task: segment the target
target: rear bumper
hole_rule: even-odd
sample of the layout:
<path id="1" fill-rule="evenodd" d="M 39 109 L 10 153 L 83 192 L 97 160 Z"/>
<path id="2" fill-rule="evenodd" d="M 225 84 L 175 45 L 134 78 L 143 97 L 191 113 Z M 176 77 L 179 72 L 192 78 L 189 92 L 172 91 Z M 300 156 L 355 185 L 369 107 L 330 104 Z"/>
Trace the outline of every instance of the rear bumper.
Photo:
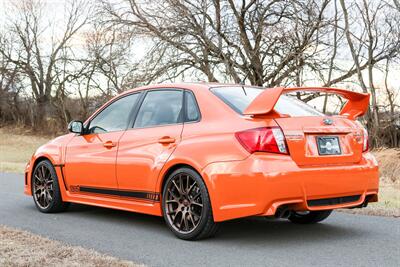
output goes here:
<path id="1" fill-rule="evenodd" d="M 221 221 L 253 215 L 265 216 L 274 215 L 279 206 L 285 205 L 292 210 L 319 210 L 356 207 L 362 205 L 366 199 L 370 202 L 377 201 L 379 179 L 377 162 L 371 153 L 364 153 L 361 161 L 356 164 L 336 166 L 332 165 L 299 167 L 289 156 L 256 153 L 241 161 L 219 162 L 210 164 L 202 170 L 208 186 L 213 208 L 214 221 Z"/>

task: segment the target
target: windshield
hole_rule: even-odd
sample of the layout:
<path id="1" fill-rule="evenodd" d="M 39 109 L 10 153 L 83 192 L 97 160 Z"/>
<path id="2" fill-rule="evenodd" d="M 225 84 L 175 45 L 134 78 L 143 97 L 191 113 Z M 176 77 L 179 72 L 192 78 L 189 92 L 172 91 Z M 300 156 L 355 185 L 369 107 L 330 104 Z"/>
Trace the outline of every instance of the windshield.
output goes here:
<path id="1" fill-rule="evenodd" d="M 243 112 L 258 95 L 264 90 L 269 90 L 267 89 L 258 88 L 252 87 L 246 87 L 235 86 L 231 87 L 215 87 L 210 89 L 212 92 L 238 113 L 243 114 Z M 277 103 L 274 108 L 276 111 L 282 114 L 286 114 L 293 117 L 308 116 L 323 116 L 323 114 L 319 112 L 310 106 L 294 97 L 283 95 L 281 95 Z"/>

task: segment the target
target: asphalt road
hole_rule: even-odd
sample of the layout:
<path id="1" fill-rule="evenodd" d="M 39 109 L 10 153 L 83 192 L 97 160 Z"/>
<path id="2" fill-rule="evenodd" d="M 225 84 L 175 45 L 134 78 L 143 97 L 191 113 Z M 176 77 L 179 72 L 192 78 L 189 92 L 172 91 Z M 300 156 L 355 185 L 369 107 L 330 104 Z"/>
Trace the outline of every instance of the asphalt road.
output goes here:
<path id="1" fill-rule="evenodd" d="M 227 222 L 223 224 L 221 230 L 215 238 L 196 242 L 184 241 L 175 238 L 165 225 L 162 218 L 120 211 L 73 204 L 68 212 L 56 214 L 43 214 L 37 211 L 31 198 L 23 195 L 23 176 L 15 174 L 0 174 L 0 224 L 27 230 L 53 239 L 89 248 L 121 258 L 153 266 L 299 266 L 400 266 L 400 219 L 369 216 L 350 215 L 336 212 L 323 223 L 316 225 L 295 225 L 283 220 L 266 220 L 262 218 L 252 218 Z"/>

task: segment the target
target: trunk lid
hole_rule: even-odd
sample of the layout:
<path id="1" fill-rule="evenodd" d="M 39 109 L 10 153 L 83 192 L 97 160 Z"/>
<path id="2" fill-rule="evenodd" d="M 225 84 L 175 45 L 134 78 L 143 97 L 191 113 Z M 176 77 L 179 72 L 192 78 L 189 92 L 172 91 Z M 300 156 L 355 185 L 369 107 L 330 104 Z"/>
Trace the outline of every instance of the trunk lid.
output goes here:
<path id="1" fill-rule="evenodd" d="M 298 117 L 276 118 L 275 120 L 282 130 L 285 136 L 289 152 L 292 158 L 299 166 L 310 165 L 315 165 L 336 164 L 334 165 L 357 163 L 362 159 L 363 141 L 363 130 L 359 127 L 355 121 L 340 116 L 334 117 L 325 117 L 318 116 L 314 117 Z M 321 146 L 327 145 L 318 143 L 322 136 L 322 140 L 337 139 L 340 147 L 340 154 L 332 154 L 327 155 L 321 154 Z"/>

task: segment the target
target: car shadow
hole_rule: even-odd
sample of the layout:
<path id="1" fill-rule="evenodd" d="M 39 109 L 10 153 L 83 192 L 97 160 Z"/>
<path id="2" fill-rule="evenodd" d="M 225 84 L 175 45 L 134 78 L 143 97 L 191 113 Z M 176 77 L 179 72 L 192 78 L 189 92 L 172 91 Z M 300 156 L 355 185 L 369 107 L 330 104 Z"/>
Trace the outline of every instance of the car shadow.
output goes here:
<path id="1" fill-rule="evenodd" d="M 330 221 L 329 217 L 326 221 L 317 224 L 305 225 L 294 224 L 287 220 L 267 219 L 260 217 L 252 217 L 239 220 L 229 221 L 222 224 L 222 228 L 218 234 L 218 240 L 226 242 L 234 242 L 239 241 L 243 244 L 247 243 L 252 244 L 261 244 L 265 245 L 266 243 L 281 244 L 285 244 L 297 242 L 302 244 L 313 243 L 316 241 L 327 241 L 331 242 L 335 240 L 346 239 L 362 236 L 366 233 L 364 230 L 350 226 L 337 223 Z"/>
<path id="2" fill-rule="evenodd" d="M 300 225 L 291 223 L 287 220 L 274 219 L 259 217 L 250 217 L 223 222 L 215 238 L 199 241 L 202 243 L 226 244 L 233 243 L 240 241 L 241 245 L 258 245 L 256 244 L 265 245 L 269 243 L 275 245 L 293 243 L 298 242 L 304 245 L 309 242 L 312 243 L 316 241 L 330 241 L 353 238 L 364 235 L 367 230 L 358 228 L 353 225 L 345 225 L 337 220 L 330 218 L 321 223 L 312 225 Z M 114 223 L 123 226 L 139 228 L 142 231 L 148 231 L 152 236 L 156 233 L 162 238 L 177 240 L 165 224 L 164 219 L 160 217 L 130 212 L 76 204 L 72 204 L 67 213 L 80 213 L 79 216 L 83 216 L 89 218 L 94 219 L 98 222 L 105 221 Z M 331 217 L 340 216 L 353 216 L 333 213 Z"/>

